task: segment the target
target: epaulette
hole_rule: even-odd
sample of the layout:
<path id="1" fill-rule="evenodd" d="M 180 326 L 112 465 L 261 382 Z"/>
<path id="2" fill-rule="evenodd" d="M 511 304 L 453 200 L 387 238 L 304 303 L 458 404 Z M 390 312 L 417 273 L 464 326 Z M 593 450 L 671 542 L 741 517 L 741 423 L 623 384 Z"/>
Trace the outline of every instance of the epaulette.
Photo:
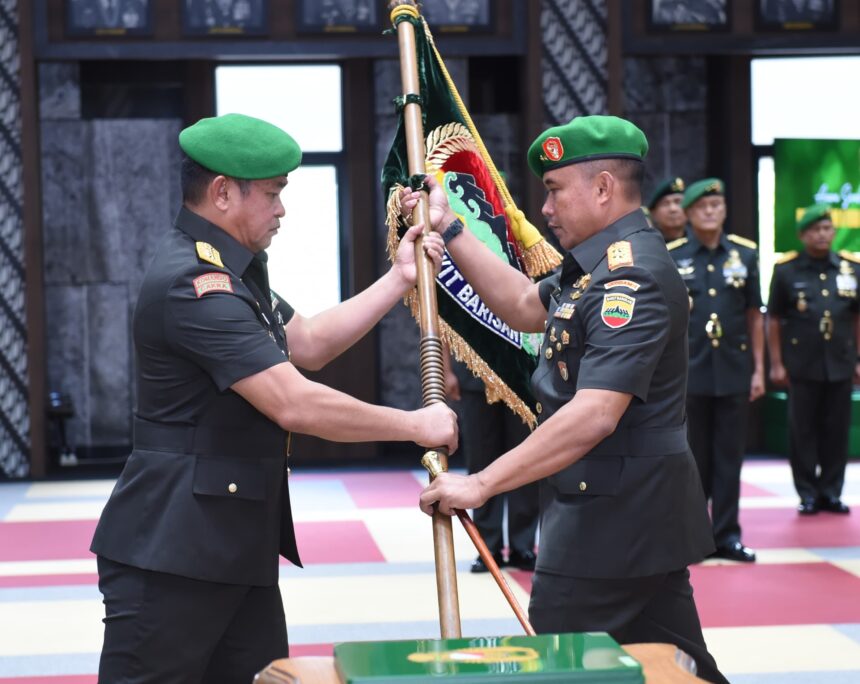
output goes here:
<path id="1" fill-rule="evenodd" d="M 220 268 L 224 268 L 224 265 L 221 259 L 219 251 L 210 244 L 199 240 L 196 244 L 196 249 L 198 257 L 203 261 L 210 263 Z"/>
<path id="2" fill-rule="evenodd" d="M 667 250 L 672 250 L 677 248 L 687 243 L 689 238 L 685 237 L 682 237 L 671 241 L 668 243 L 666 245 Z"/>
<path id="3" fill-rule="evenodd" d="M 732 242 L 742 245 L 751 249 L 757 249 L 757 245 L 754 241 L 732 234 L 727 235 L 727 239 Z"/>
<path id="4" fill-rule="evenodd" d="M 856 253 L 846 250 L 840 250 L 838 253 L 840 257 L 846 260 L 851 261 L 855 263 L 860 263 L 860 256 Z"/>
<path id="5" fill-rule="evenodd" d="M 799 252 L 795 250 L 790 251 L 786 252 L 775 262 L 775 265 L 779 265 L 787 263 L 795 259 L 799 256 Z"/>

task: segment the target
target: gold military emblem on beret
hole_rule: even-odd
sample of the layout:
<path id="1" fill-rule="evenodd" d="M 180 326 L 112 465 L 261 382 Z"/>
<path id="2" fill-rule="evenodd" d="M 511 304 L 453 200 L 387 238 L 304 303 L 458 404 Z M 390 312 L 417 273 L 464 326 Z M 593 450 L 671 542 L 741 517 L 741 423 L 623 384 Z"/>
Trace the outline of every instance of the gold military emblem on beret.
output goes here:
<path id="1" fill-rule="evenodd" d="M 564 149 L 560 138 L 553 136 L 546 139 L 542 144 L 542 148 L 547 159 L 554 162 L 560 161 L 564 154 Z"/>
<path id="2" fill-rule="evenodd" d="M 219 251 L 210 244 L 199 240 L 196 244 L 196 249 L 198 257 L 202 260 L 223 269 L 224 265 L 221 259 Z"/>
<path id="3" fill-rule="evenodd" d="M 624 240 L 613 243 L 607 248 L 607 255 L 608 269 L 612 271 L 618 268 L 629 266 L 633 266 L 634 262 L 633 260 L 632 247 L 629 241 Z"/>
<path id="4" fill-rule="evenodd" d="M 679 178 L 675 178 L 675 179 L 671 186 L 671 190 L 675 192 L 683 192 L 685 189 L 685 185 L 683 179 Z"/>

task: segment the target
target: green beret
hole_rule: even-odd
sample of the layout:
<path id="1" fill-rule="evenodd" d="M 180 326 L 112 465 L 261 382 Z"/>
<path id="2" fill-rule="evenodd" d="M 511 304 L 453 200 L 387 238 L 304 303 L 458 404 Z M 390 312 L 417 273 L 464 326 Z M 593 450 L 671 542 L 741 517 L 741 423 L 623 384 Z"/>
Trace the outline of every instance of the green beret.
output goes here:
<path id="1" fill-rule="evenodd" d="M 805 230 L 815 223 L 826 218 L 831 218 L 829 205 L 820 203 L 807 207 L 804 211 L 801 217 L 797 222 L 796 229 L 799 233 Z"/>
<path id="2" fill-rule="evenodd" d="M 202 166 L 216 173 L 242 180 L 264 179 L 285 175 L 297 168 L 301 162 L 302 152 L 295 140 L 283 130 L 263 120 L 240 114 L 228 114 L 220 116 L 202 119 L 182 131 L 179 136 L 179 144 L 186 155 Z"/>
<path id="3" fill-rule="evenodd" d="M 643 132 L 631 122 L 614 116 L 593 115 L 577 117 L 566 124 L 548 129 L 535 139 L 528 150 L 528 163 L 533 173 L 539 177 L 551 170 L 575 163 L 612 158 L 643 160 L 648 150 L 648 142 Z"/>
<path id="4" fill-rule="evenodd" d="M 702 197 L 713 195 L 717 195 L 724 196 L 725 193 L 723 181 L 717 178 L 707 178 L 698 181 L 688 186 L 684 193 L 682 204 L 682 208 L 686 209 Z"/>
<path id="5" fill-rule="evenodd" d="M 674 177 L 665 180 L 655 188 L 647 204 L 648 208 L 653 208 L 659 200 L 668 195 L 682 193 L 685 191 L 685 184 L 682 178 L 678 177 Z"/>

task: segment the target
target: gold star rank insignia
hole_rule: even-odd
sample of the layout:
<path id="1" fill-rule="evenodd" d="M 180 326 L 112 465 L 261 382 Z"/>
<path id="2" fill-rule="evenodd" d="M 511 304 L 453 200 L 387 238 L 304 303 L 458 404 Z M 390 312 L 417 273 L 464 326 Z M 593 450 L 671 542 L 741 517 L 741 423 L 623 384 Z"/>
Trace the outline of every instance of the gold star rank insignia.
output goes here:
<path id="1" fill-rule="evenodd" d="M 199 240 L 196 244 L 196 249 L 198 257 L 203 261 L 210 263 L 220 268 L 224 268 L 224 265 L 221 259 L 220 254 L 211 244 L 200 241 Z"/>
<path id="2" fill-rule="evenodd" d="M 607 255 L 608 269 L 611 271 L 623 267 L 634 265 L 631 243 L 625 240 L 612 243 L 607 249 Z"/>

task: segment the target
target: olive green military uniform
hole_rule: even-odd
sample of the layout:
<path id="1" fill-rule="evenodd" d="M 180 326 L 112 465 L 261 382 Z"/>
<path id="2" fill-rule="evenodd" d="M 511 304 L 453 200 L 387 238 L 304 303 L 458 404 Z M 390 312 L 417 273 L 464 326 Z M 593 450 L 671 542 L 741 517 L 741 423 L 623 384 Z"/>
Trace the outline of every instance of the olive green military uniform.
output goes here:
<path id="1" fill-rule="evenodd" d="M 689 328 L 689 377 L 687 387 L 687 413 L 690 445 L 696 460 L 706 496 L 711 499 L 714 542 L 719 547 L 728 547 L 741 540 L 739 520 L 740 473 L 746 440 L 746 430 L 753 361 L 746 313 L 761 306 L 757 252 L 755 243 L 740 237 L 723 233 L 715 249 L 710 250 L 692 233 L 666 245 L 689 292 L 690 309 Z"/>
<path id="2" fill-rule="evenodd" d="M 555 413 L 581 389 L 605 389 L 634 395 L 614 433 L 572 465 L 541 482 L 541 541 L 530 606 L 530 618 L 538 632 L 607 630 L 622 643 L 663 640 L 674 642 L 696 659 L 701 674 L 713 681 L 724 681 L 705 646 L 686 569 L 713 550 L 703 491 L 687 441 L 684 401 L 687 359 L 687 293 L 658 232 L 649 226 L 642 211 L 635 211 L 575 247 L 565 258 L 561 272 L 541 282 L 541 298 L 549 313 L 540 362 L 532 381 L 541 423 Z"/>
<path id="3" fill-rule="evenodd" d="M 301 566 L 293 525 L 285 458 L 288 433 L 230 388 L 237 382 L 289 360 L 285 328 L 294 311 L 269 290 L 265 252 L 253 253 L 230 234 L 184 205 L 164 237 L 142 283 L 133 318 L 137 387 L 133 450 L 100 517 L 90 549 L 98 556 L 99 586 L 105 601 L 105 631 L 98 681 L 129 684 L 175 684 L 248 682 L 271 660 L 289 655 L 285 617 L 279 587 L 279 554 Z M 246 179 L 284 175 L 299 165 L 300 149 L 286 133 L 259 119 L 234 114 L 203 120 L 180 133 L 180 145 L 189 157 L 211 171 Z"/>
<path id="4" fill-rule="evenodd" d="M 775 267 L 769 299 L 769 311 L 780 319 L 780 337 L 783 362 L 790 380 L 789 401 L 790 455 L 795 487 L 801 499 L 815 501 L 840 499 L 847 460 L 853 373 L 857 359 L 856 336 L 856 320 L 858 309 L 857 273 L 860 259 L 848 252 L 830 253 L 826 258 L 817 259 L 804 252 L 786 255 Z"/>

